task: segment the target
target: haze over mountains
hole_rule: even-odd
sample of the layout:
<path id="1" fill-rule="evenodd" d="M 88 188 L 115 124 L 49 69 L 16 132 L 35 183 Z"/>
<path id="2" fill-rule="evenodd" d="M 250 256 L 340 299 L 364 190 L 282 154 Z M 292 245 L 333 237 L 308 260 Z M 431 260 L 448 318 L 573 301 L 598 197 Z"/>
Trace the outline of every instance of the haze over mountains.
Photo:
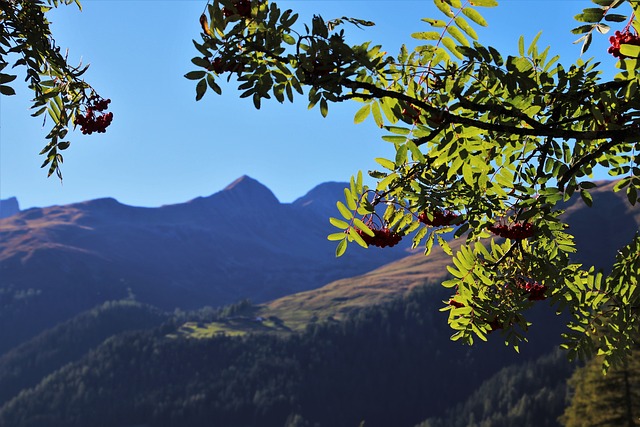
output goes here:
<path id="1" fill-rule="evenodd" d="M 127 206 L 109 198 L 62 206 L 28 209 L 0 221 L 0 323 L 22 325 L 22 331 L 11 328 L 0 331 L 0 351 L 9 347 L 49 326 L 107 301 L 135 296 L 136 300 L 165 310 L 198 308 L 206 305 L 221 306 L 246 298 L 259 302 L 318 287 L 337 279 L 361 274 L 406 255 L 402 248 L 383 251 L 365 251 L 353 246 L 342 259 L 335 259 L 334 244 L 325 238 L 332 228 L 327 216 L 337 213 L 335 202 L 341 198 L 345 183 L 323 183 L 291 204 L 281 204 L 270 190 L 252 178 L 243 176 L 222 190 L 208 197 L 200 197 L 185 203 L 149 208 Z"/>

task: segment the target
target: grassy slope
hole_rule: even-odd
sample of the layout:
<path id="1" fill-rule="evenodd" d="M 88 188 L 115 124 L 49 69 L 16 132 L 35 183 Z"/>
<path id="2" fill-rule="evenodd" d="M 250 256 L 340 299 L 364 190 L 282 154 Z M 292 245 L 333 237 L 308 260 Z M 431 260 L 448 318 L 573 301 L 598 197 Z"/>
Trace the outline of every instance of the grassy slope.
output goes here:
<path id="1" fill-rule="evenodd" d="M 286 332 L 303 330 L 311 321 L 340 320 L 348 313 L 361 308 L 384 303 L 408 292 L 415 287 L 428 284 L 438 285 L 448 274 L 446 267 L 451 258 L 438 247 L 434 247 L 430 256 L 426 257 L 421 253 L 415 254 L 389 264 L 363 275 L 336 281 L 318 289 L 294 294 L 251 308 L 224 322 L 215 322 L 203 324 L 190 323 L 183 325 L 180 332 L 196 338 L 204 338 L 223 333 L 231 335 L 259 332 Z M 451 244 L 453 249 L 459 246 L 460 242 Z"/>

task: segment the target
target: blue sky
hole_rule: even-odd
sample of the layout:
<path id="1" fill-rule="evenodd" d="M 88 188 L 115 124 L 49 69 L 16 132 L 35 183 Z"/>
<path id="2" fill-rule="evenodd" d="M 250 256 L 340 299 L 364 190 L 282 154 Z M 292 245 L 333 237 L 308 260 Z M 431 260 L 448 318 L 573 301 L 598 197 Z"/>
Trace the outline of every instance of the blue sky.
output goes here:
<path id="1" fill-rule="evenodd" d="M 199 18 L 207 0 L 151 1 L 84 0 L 82 13 L 74 6 L 61 7 L 50 15 L 58 43 L 63 49 L 68 48 L 71 61 L 92 64 L 85 78 L 105 97 L 110 98 L 114 121 L 105 134 L 82 135 L 78 129 L 71 137 L 72 145 L 65 155 L 63 184 L 39 167 L 43 159 L 37 154 L 43 146 L 47 127 L 42 127 L 42 118 L 31 118 L 29 109 L 31 94 L 25 86 L 17 86 L 17 96 L 0 98 L 0 198 L 18 197 L 22 208 L 65 204 L 103 197 L 113 197 L 126 204 L 138 206 L 156 206 L 182 202 L 218 191 L 241 175 L 249 175 L 268 186 L 282 202 L 290 202 L 323 181 L 345 181 L 359 170 L 374 168 L 374 157 L 391 156 L 392 150 L 371 120 L 354 126 L 353 115 L 360 105 L 353 103 L 330 107 L 328 118 L 323 119 L 317 109 L 309 111 L 303 98 L 293 104 L 264 103 L 261 110 L 255 110 L 250 99 L 240 99 L 234 85 L 223 85 L 222 97 L 210 92 L 199 102 L 195 102 L 195 84 L 182 76 L 195 68 L 189 61 L 197 53 L 190 40 L 199 38 Z M 502 0 L 498 8 L 481 11 L 489 23 L 489 28 L 479 32 L 481 43 L 499 48 L 505 54 L 517 52 L 517 39 L 522 33 L 528 41 L 542 29 L 541 46 L 552 45 L 552 53 L 560 54 L 562 63 L 572 63 L 579 55 L 579 46 L 571 43 L 577 38 L 569 32 L 576 24 L 571 17 L 593 4 L 585 0 Z M 439 17 L 431 1 L 280 1 L 279 6 L 296 10 L 307 23 L 314 12 L 328 19 L 345 15 L 374 21 L 377 26 L 363 30 L 348 27 L 348 36 L 355 42 L 372 40 L 394 55 L 402 43 L 411 44 L 410 33 L 428 29 L 421 17 Z M 612 72 L 616 61 L 606 53 L 608 35 L 597 37 L 587 55 L 603 61 L 603 69 Z"/>

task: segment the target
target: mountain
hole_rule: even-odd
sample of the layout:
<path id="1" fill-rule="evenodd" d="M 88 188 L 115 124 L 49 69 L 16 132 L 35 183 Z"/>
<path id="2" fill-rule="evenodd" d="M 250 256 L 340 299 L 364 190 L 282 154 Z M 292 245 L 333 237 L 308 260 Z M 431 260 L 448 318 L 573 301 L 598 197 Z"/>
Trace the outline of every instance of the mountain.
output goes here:
<path id="1" fill-rule="evenodd" d="M 45 329 L 104 302 L 134 296 L 136 300 L 165 310 L 198 308 L 206 305 L 220 306 L 246 298 L 259 302 L 318 287 L 337 279 L 361 274 L 406 255 L 402 248 L 386 251 L 366 251 L 354 246 L 343 258 L 335 259 L 335 244 L 325 238 L 333 229 L 325 215 L 342 195 L 343 184 L 322 185 L 310 191 L 308 195 L 291 204 L 280 203 L 270 190 L 254 179 L 244 176 L 210 197 L 200 197 L 185 203 L 152 208 L 131 207 L 109 198 L 62 206 L 28 209 L 0 222 L 0 323 L 15 326 L 0 330 L 0 353 Z"/>
<path id="2" fill-rule="evenodd" d="M 12 197 L 7 199 L 0 199 L 0 218 L 5 218 L 14 215 L 20 211 L 19 205 L 18 201 L 16 197 Z"/>

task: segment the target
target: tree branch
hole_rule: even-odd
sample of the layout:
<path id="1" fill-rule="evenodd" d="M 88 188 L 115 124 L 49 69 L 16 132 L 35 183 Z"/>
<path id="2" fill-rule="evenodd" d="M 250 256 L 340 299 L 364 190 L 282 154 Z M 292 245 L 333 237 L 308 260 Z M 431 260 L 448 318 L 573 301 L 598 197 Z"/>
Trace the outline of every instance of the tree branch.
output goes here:
<path id="1" fill-rule="evenodd" d="M 640 136 L 640 130 L 635 126 L 628 126 L 620 129 L 591 131 L 578 131 L 570 129 L 559 129 L 546 124 L 539 123 L 539 127 L 531 129 L 502 123 L 491 123 L 456 115 L 444 110 L 437 109 L 423 101 L 398 92 L 380 88 L 372 84 L 344 79 L 344 85 L 354 91 L 360 89 L 369 91 L 374 98 L 391 98 L 403 101 L 415 105 L 431 114 L 440 116 L 447 122 L 469 126 L 493 132 L 510 134 L 522 136 L 548 137 L 565 139 L 588 140 L 610 139 L 625 140 Z M 369 94 L 355 94 L 359 97 L 365 97 Z"/>

